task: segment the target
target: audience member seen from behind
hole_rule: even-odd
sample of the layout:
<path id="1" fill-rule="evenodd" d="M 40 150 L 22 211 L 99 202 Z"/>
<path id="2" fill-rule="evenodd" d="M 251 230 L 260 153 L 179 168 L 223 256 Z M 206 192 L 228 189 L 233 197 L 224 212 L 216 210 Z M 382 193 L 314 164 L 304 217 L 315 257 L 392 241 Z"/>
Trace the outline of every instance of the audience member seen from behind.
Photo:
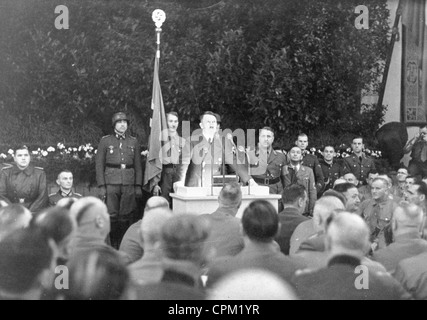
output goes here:
<path id="1" fill-rule="evenodd" d="M 279 245 L 282 253 L 289 256 L 290 244 L 290 240 L 293 233 L 299 224 L 310 219 L 304 216 L 303 215 L 307 200 L 307 193 L 303 185 L 295 184 L 286 187 L 282 194 L 282 201 L 285 208 L 279 214 L 280 229 L 275 239 Z"/>
<path id="2" fill-rule="evenodd" d="M 402 260 L 422 253 L 427 252 L 427 241 L 420 238 L 423 226 L 424 218 L 423 210 L 418 205 L 401 202 L 398 207 L 394 210 L 392 220 L 392 229 L 394 242 L 388 246 L 373 253 L 373 259 L 383 264 L 390 273 L 393 273 L 398 263 Z"/>
<path id="3" fill-rule="evenodd" d="M 125 300 L 133 298 L 129 271 L 128 271 L 122 258 L 117 252 L 109 248 L 96 247 L 92 250 L 84 251 L 78 253 L 72 257 L 68 264 L 69 274 L 69 290 L 62 290 L 63 299 L 68 300 Z"/>
<path id="4" fill-rule="evenodd" d="M 0 240 L 4 238 L 8 234 L 20 229 L 28 227 L 32 218 L 32 214 L 28 209 L 21 205 L 17 204 L 11 204 L 0 209 Z"/>
<path id="5" fill-rule="evenodd" d="M 346 212 L 342 212 L 334 218 L 327 229 L 327 233 L 325 241 L 327 251 L 329 254 L 329 261 L 326 267 L 313 271 L 304 271 L 299 274 L 293 279 L 293 283 L 297 291 L 297 295 L 304 300 L 390 300 L 409 299 L 410 295 L 406 292 L 398 282 L 389 275 L 385 273 L 372 272 L 367 268 L 361 267 L 361 261 L 369 249 L 370 245 L 369 239 L 370 235 L 369 228 L 360 216 Z"/>
<path id="6" fill-rule="evenodd" d="M 201 266 L 206 263 L 206 257 L 205 242 L 209 235 L 209 226 L 204 219 L 200 219 L 197 215 L 177 215 L 167 220 L 162 229 L 162 234 L 161 247 L 163 251 L 163 277 L 159 283 L 143 285 L 137 288 L 137 299 L 144 300 L 201 300 L 205 298 L 201 277 L 202 275 L 202 270 Z"/>
<path id="7" fill-rule="evenodd" d="M 128 257 L 129 264 L 141 259 L 144 253 L 144 247 L 143 238 L 141 234 L 141 230 L 142 218 L 129 227 L 126 231 L 120 244 L 119 251 L 124 254 Z M 165 207 L 169 207 L 169 203 L 164 197 L 158 196 L 154 196 L 149 198 L 145 206 L 144 213 L 144 218 L 148 211 L 157 208 Z"/>
<path id="8" fill-rule="evenodd" d="M 249 269 L 245 270 L 240 270 L 225 276 L 219 281 L 215 285 L 208 293 L 208 300 L 297 300 L 297 297 L 290 285 L 288 284 L 275 274 L 265 270 L 259 269 Z M 256 309 L 252 310 L 256 314 Z"/>
<path id="9" fill-rule="evenodd" d="M 218 197 L 219 206 L 217 210 L 210 214 L 201 215 L 200 217 L 207 220 L 211 227 L 210 235 L 206 242 L 207 246 L 207 250 L 213 252 L 216 257 L 229 256 L 234 256 L 242 250 L 244 245 L 243 237 L 240 231 L 241 226 L 240 219 L 236 218 L 236 215 L 242 203 L 242 193 L 239 184 L 235 183 L 224 185 Z"/>
<path id="10" fill-rule="evenodd" d="M 314 251 L 323 251 L 323 239 L 318 237 L 324 236 L 326 222 L 335 210 L 344 210 L 345 208 L 343 202 L 338 197 L 325 195 L 316 201 L 313 213 L 313 219 L 305 221 L 298 225 L 291 237 L 290 246 L 290 255 L 292 255 L 299 251 L 301 246 L 305 242 L 310 241 L 304 245 L 305 250 L 309 248 L 313 252 L 313 248 L 321 248 Z"/>
<path id="11" fill-rule="evenodd" d="M 40 229 L 33 227 L 32 228 L 17 230 L 4 238 L 0 243 L 0 300 L 39 300 L 44 289 L 51 285 L 54 274 L 54 265 L 55 255 L 51 241 L 43 233 Z"/>
<path id="12" fill-rule="evenodd" d="M 143 284 L 160 282 L 163 276 L 163 264 L 162 266 L 163 251 L 161 248 L 161 235 L 162 229 L 166 222 L 173 216 L 171 211 L 168 206 L 163 206 L 148 210 L 144 213 L 144 217 L 140 226 L 140 232 L 144 246 L 144 254 L 140 259 L 130 265 L 129 268 L 132 278 L 134 282 L 141 285 Z"/>
<path id="13" fill-rule="evenodd" d="M 73 204 L 70 210 L 71 217 L 77 222 L 77 231 L 71 242 L 71 256 L 81 251 L 90 250 L 99 247 L 106 247 L 106 238 L 110 231 L 110 220 L 106 205 L 100 199 L 93 197 L 86 197 L 81 199 L 80 199 Z"/>
<path id="14" fill-rule="evenodd" d="M 53 207 L 42 213 L 35 218 L 35 224 L 50 238 L 54 241 L 57 251 L 57 265 L 65 265 L 69 259 L 71 247 L 71 242 L 75 235 L 76 234 L 77 226 L 76 222 L 67 209 L 59 207 Z"/>
<path id="15" fill-rule="evenodd" d="M 208 273 L 207 286 L 211 287 L 224 276 L 232 272 L 249 268 L 259 268 L 267 270 L 277 275 L 285 281 L 289 281 L 292 277 L 297 269 L 303 268 L 304 266 L 279 251 L 274 240 L 279 230 L 279 220 L 278 215 L 274 207 L 268 202 L 264 200 L 255 200 L 244 211 L 242 219 L 242 224 L 245 243 L 244 249 L 235 256 L 216 259 L 209 265 Z"/>

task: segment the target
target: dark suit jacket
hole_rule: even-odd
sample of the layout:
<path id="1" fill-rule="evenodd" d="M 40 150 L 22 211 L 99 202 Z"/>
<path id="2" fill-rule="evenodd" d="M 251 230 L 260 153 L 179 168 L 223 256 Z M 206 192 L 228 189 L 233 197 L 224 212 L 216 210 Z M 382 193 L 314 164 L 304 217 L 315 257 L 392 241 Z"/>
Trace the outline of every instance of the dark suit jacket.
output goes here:
<path id="1" fill-rule="evenodd" d="M 290 239 L 294 231 L 298 225 L 304 221 L 305 221 L 310 219 L 304 216 L 299 213 L 297 208 L 291 207 L 286 207 L 283 211 L 279 213 L 279 220 L 281 224 L 281 227 L 279 232 L 275 239 L 278 244 L 279 244 L 281 252 L 285 254 L 285 255 L 289 255 L 290 245 Z"/>
<path id="2" fill-rule="evenodd" d="M 235 217 L 225 208 L 219 208 L 211 214 L 205 214 L 200 216 L 200 217 L 208 220 L 211 226 L 211 232 L 206 242 L 206 246 L 208 250 L 212 248 L 215 249 L 216 257 L 229 256 L 227 255 L 233 256 L 240 252 L 244 246 L 243 236 L 240 231 L 241 221 Z"/>
<path id="3" fill-rule="evenodd" d="M 185 180 L 185 186 L 192 187 L 211 186 L 211 175 L 221 175 L 222 165 L 223 161 L 231 167 L 240 177 L 243 183 L 247 183 L 250 178 L 243 164 L 237 164 L 237 160 L 235 159 L 230 141 L 228 139 L 224 139 L 225 143 L 223 151 L 223 144 L 220 137 L 215 137 L 211 143 L 203 136 L 200 141 L 191 141 L 191 156 L 188 164 L 184 164 L 182 172 L 183 176 L 181 181 Z"/>
<path id="4" fill-rule="evenodd" d="M 411 299 L 410 295 L 405 291 L 399 283 L 388 274 L 368 271 L 368 289 L 357 289 L 354 283 L 359 283 L 357 277 L 361 276 L 361 272 L 355 272 L 356 268 L 362 263 L 359 259 L 345 255 L 340 255 L 333 258 L 328 262 L 328 267 L 313 271 L 303 272 L 294 277 L 292 281 L 300 298 L 304 300 L 390 300 Z"/>
<path id="5" fill-rule="evenodd" d="M 275 247 L 272 243 L 259 245 L 255 245 L 252 243 L 248 243 L 240 253 L 233 257 L 225 257 L 214 260 L 209 267 L 207 285 L 208 287 L 214 284 L 222 277 L 232 272 L 239 270 L 250 268 L 257 268 L 269 271 L 277 275 L 286 281 L 289 282 L 298 269 L 303 269 L 305 266 L 301 264 L 292 258 L 286 256 L 275 248 Z"/>

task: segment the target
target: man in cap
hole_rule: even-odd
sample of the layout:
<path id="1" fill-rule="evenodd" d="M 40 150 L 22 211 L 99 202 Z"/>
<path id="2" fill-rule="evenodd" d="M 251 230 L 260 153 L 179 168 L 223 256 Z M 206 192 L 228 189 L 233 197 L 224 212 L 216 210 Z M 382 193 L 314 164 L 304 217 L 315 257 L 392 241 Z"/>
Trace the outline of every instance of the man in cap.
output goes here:
<path id="1" fill-rule="evenodd" d="M 0 199 L 3 199 L 11 203 L 18 203 L 29 209 L 33 213 L 37 213 L 48 206 L 48 197 L 46 175 L 43 169 L 32 165 L 29 151 L 26 146 L 21 146 L 15 149 L 14 158 L 15 164 L 10 167 L 6 167 L 1 170 L 0 179 Z"/>
<path id="2" fill-rule="evenodd" d="M 129 135 L 127 131 L 129 124 L 129 119 L 124 112 L 118 112 L 113 115 L 112 122 L 114 133 L 103 137 L 99 143 L 96 158 L 96 170 L 97 182 L 100 192 L 101 199 L 106 200 L 111 222 L 111 228 L 110 239 L 113 247 L 118 248 L 121 239 L 124 233 L 131 223 L 133 213 L 136 208 L 136 204 L 135 197 L 142 197 L 142 174 L 140 146 L 136 138 Z"/>

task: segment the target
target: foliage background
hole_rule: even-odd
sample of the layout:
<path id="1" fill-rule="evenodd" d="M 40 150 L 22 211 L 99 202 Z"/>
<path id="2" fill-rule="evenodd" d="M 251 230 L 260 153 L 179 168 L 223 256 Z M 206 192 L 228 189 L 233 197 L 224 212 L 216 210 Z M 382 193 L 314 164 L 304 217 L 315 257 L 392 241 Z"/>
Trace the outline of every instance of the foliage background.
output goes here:
<path id="1" fill-rule="evenodd" d="M 0 6 L 0 145 L 31 144 L 55 145 L 59 142 L 74 145 L 91 143 L 96 146 L 100 138 L 111 131 L 111 115 L 118 110 L 126 110 L 132 119 L 131 130 L 144 146 L 147 142 L 155 47 L 155 34 L 151 14 L 154 9 L 161 8 L 168 14 L 162 35 L 160 77 L 166 110 L 178 110 L 182 120 L 190 120 L 195 128 L 201 111 L 212 110 L 222 115 L 222 128 L 259 128 L 267 124 L 276 130 L 276 145 L 288 149 L 299 131 L 309 134 L 311 146 L 347 143 L 354 134 L 361 134 L 367 138 L 368 146 L 374 147 L 373 133 L 383 121 L 385 106 L 361 105 L 362 89 L 377 90 L 384 66 L 389 30 L 386 0 L 315 0 L 165 0 L 161 1 L 121 0 L 3 0 Z M 67 5 L 70 15 L 70 30 L 58 30 L 53 26 L 57 15 L 53 12 L 57 5 Z M 356 30 L 354 8 L 363 3 L 369 8 L 370 29 Z"/>

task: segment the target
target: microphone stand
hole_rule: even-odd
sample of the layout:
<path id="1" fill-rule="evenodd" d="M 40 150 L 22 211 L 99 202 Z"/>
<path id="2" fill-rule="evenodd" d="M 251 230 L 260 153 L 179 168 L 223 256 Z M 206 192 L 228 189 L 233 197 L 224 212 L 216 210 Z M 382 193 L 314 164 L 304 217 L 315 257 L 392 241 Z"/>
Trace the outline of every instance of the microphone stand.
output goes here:
<path id="1" fill-rule="evenodd" d="M 215 195 L 214 194 L 214 189 L 213 176 L 215 161 L 214 155 L 214 151 L 213 144 L 214 138 L 213 136 L 212 141 L 210 144 L 211 158 L 211 196 Z"/>
<path id="2" fill-rule="evenodd" d="M 245 151 L 246 157 L 248 161 L 248 174 L 251 180 L 251 166 L 249 154 L 248 150 L 246 152 Z M 248 195 L 251 195 L 251 186 L 249 180 L 248 183 Z"/>
<path id="3" fill-rule="evenodd" d="M 221 138 L 223 139 L 222 144 L 222 165 L 223 181 L 223 189 L 225 186 L 225 137 Z"/>

